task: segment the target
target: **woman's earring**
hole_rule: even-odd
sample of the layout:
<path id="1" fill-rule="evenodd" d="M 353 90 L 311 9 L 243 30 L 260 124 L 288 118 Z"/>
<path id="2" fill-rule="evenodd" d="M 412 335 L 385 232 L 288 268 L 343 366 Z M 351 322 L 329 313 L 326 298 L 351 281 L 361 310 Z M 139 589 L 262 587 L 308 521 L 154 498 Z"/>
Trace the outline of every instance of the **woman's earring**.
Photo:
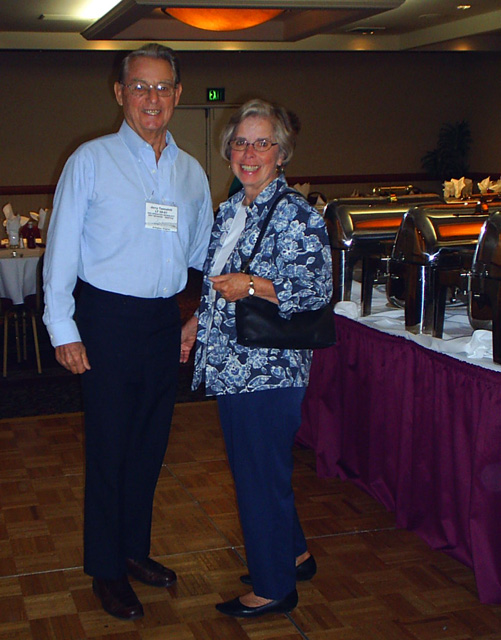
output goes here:
<path id="1" fill-rule="evenodd" d="M 282 174 L 284 173 L 284 169 L 283 165 L 277 165 L 276 170 L 277 174 Z"/>

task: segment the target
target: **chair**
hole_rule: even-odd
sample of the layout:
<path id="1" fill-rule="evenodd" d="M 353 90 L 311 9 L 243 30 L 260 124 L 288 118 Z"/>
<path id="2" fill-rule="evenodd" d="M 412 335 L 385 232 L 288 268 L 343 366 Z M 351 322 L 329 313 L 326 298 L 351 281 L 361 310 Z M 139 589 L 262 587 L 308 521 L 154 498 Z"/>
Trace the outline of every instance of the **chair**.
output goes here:
<path id="1" fill-rule="evenodd" d="M 4 334 L 3 345 L 4 349 L 3 354 L 3 377 L 7 377 L 8 340 L 8 332 L 9 320 L 13 319 L 14 323 L 16 342 L 17 361 L 21 362 L 20 336 L 18 310 L 9 298 L 0 298 L 0 316 L 2 320 L 4 328 Z"/>
<path id="2" fill-rule="evenodd" d="M 12 318 L 14 324 L 16 339 L 17 362 L 21 362 L 21 343 L 22 345 L 22 357 L 27 361 L 27 319 L 30 318 L 31 322 L 37 367 L 38 374 L 42 373 L 38 333 L 37 320 L 41 317 L 43 310 L 43 283 L 42 279 L 43 267 L 43 254 L 37 263 L 36 288 L 36 293 L 25 298 L 22 305 L 13 305 L 11 301 L 7 301 L 2 316 L 4 327 L 3 377 L 7 377 L 8 349 L 8 336 L 9 322 Z M 22 331 L 22 343 L 20 333 L 20 320 Z M 5 299 L 1 299 L 0 303 L 6 303 Z"/>

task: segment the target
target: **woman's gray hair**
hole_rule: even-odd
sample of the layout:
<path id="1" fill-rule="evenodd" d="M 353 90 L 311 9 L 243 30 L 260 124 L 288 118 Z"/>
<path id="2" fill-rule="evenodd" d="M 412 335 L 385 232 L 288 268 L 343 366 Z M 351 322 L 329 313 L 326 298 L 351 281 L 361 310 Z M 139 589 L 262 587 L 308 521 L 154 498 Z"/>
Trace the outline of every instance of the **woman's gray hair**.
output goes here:
<path id="1" fill-rule="evenodd" d="M 180 66 L 179 61 L 175 53 L 171 48 L 155 43 L 148 43 L 142 47 L 128 54 L 122 61 L 119 69 L 118 80 L 122 84 L 127 77 L 130 61 L 139 57 L 146 57 L 165 60 L 171 65 L 174 77 L 174 83 L 177 88 L 181 81 Z"/>
<path id="2" fill-rule="evenodd" d="M 297 133 L 299 132 L 300 124 L 296 115 L 288 111 L 280 105 L 269 103 L 259 99 L 254 99 L 247 102 L 243 105 L 233 114 L 221 135 L 221 141 L 220 150 L 221 154 L 226 160 L 230 160 L 231 151 L 230 142 L 233 138 L 236 130 L 243 120 L 249 117 L 254 117 L 268 119 L 272 125 L 275 139 L 278 144 L 283 160 L 283 167 L 291 160 L 295 146 Z"/>

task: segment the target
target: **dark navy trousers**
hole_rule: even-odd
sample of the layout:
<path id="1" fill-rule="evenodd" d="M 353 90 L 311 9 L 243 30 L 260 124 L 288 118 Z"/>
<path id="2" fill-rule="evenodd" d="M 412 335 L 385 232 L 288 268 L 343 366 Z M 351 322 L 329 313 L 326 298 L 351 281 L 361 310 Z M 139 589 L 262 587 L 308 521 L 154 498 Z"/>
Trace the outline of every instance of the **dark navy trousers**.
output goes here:
<path id="1" fill-rule="evenodd" d="M 251 575 L 255 594 L 268 599 L 282 599 L 295 589 L 295 558 L 307 550 L 306 541 L 296 511 L 292 486 L 293 457 L 292 451 L 295 435 L 300 425 L 302 404 L 305 388 L 283 388 L 256 392 L 218 396 L 218 407 L 229 461 L 234 479 L 249 571 Z"/>
<path id="2" fill-rule="evenodd" d="M 117 579 L 126 573 L 125 558 L 144 559 L 149 556 L 153 497 L 167 446 L 178 381 L 180 345 L 180 316 L 176 298 L 146 299 L 106 292 L 84 284 L 80 293 L 77 306 L 77 323 L 92 369 L 81 376 L 85 416 L 85 440 L 86 462 L 84 535 L 84 571 L 90 575 L 104 579 Z"/>

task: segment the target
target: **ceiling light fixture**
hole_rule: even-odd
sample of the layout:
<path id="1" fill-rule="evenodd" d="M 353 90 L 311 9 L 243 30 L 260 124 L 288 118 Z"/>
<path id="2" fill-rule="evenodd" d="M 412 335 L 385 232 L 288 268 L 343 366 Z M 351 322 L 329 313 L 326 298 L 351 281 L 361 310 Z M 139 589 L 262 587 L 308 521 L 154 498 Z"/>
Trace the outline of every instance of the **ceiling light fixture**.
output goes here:
<path id="1" fill-rule="evenodd" d="M 459 6 L 458 4 L 456 8 L 459 10 L 468 10 L 472 7 L 471 6 L 470 4 L 460 4 Z"/>
<path id="2" fill-rule="evenodd" d="M 353 34 L 364 35 L 374 35 L 381 32 L 386 30 L 386 27 L 380 26 L 373 26 L 371 27 L 356 27 L 348 29 L 344 32 Z"/>
<path id="3" fill-rule="evenodd" d="M 97 19 L 106 13 L 119 3 L 121 0 L 86 0 L 78 11 L 73 10 L 67 14 L 43 13 L 38 16 L 38 20 L 51 21 L 84 21 L 88 22 Z"/>
<path id="4" fill-rule="evenodd" d="M 100 17 L 104 15 L 113 8 L 120 3 L 120 0 L 85 0 L 84 2 L 80 2 L 81 8 L 77 11 L 80 18 L 98 19 Z"/>
<path id="5" fill-rule="evenodd" d="M 163 11 L 172 17 L 184 23 L 199 29 L 214 31 L 233 31 L 247 29 L 264 23 L 283 13 L 283 9 L 225 9 L 213 8 L 209 9 L 187 8 L 164 8 Z"/>

